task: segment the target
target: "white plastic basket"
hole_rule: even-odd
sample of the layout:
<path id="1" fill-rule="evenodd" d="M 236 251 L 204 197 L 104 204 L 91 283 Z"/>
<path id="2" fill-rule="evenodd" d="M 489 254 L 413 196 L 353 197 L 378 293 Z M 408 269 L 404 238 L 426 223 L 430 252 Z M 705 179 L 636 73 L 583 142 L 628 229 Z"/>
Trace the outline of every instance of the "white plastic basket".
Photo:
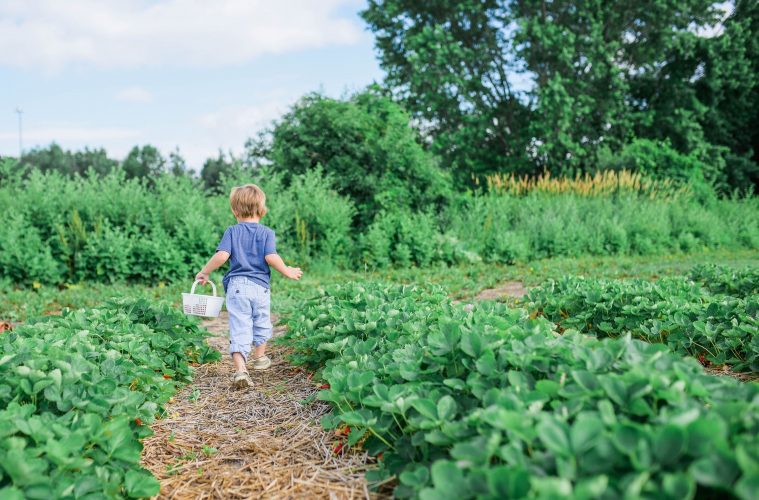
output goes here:
<path id="1" fill-rule="evenodd" d="M 195 290 L 199 281 L 195 281 L 192 286 L 190 293 L 182 293 L 183 303 L 183 310 L 185 314 L 206 317 L 217 317 L 221 310 L 224 301 L 224 297 L 216 297 L 217 292 L 215 284 L 209 280 L 213 290 L 213 296 L 195 294 Z"/>

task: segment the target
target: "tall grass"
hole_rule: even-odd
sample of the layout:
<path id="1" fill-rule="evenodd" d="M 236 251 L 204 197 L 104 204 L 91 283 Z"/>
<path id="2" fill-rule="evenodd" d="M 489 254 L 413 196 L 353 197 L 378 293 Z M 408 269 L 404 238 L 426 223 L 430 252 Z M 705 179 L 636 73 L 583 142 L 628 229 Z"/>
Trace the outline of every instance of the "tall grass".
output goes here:
<path id="1" fill-rule="evenodd" d="M 253 176 L 227 179 L 223 192 L 240 183 L 257 182 L 265 189 L 270 210 L 262 222 L 276 230 L 279 253 L 292 262 L 362 269 L 479 261 L 507 263 L 557 256 L 602 255 L 651 255 L 721 248 L 759 249 L 759 199 L 698 200 L 665 183 L 648 184 L 637 176 L 625 173 L 568 180 L 545 177 L 531 181 L 503 178 L 486 193 L 463 193 L 441 213 L 396 208 L 379 211 L 365 231 L 355 231 L 355 203 L 334 191 L 330 178 L 319 171 L 312 171 L 284 184 L 280 177 L 260 172 Z M 7 217 L 0 227 L 0 279 L 25 285 L 74 283 L 82 281 L 151 283 L 191 278 L 214 250 L 225 228 L 235 223 L 226 195 L 208 195 L 189 178 L 162 176 L 147 183 L 116 172 L 105 176 L 65 177 L 59 174 L 34 171 L 28 177 L 0 177 L 0 208 Z"/>
<path id="2" fill-rule="evenodd" d="M 448 213 L 448 231 L 487 261 L 512 262 L 545 257 L 591 255 L 651 255 L 722 248 L 759 248 L 759 199 L 714 200 L 705 204 L 687 197 L 653 198 L 631 194 L 616 196 L 589 196 L 573 193 L 551 194 L 535 189 L 521 196 L 492 192 L 482 195 L 473 195 L 465 206 Z"/>
<path id="3" fill-rule="evenodd" d="M 548 171 L 536 177 L 526 176 L 518 176 L 513 173 L 507 174 L 495 174 L 486 177 L 486 184 L 488 191 L 498 194 L 506 194 L 514 196 L 524 196 L 531 193 L 553 194 L 571 194 L 588 197 L 624 194 L 635 194 L 642 195 L 651 199 L 673 199 L 690 196 L 691 188 L 681 183 L 676 183 L 668 179 L 661 180 L 644 177 L 641 173 L 637 173 L 626 170 L 604 170 L 592 174 L 588 173 L 578 174 L 574 177 L 553 177 Z"/>

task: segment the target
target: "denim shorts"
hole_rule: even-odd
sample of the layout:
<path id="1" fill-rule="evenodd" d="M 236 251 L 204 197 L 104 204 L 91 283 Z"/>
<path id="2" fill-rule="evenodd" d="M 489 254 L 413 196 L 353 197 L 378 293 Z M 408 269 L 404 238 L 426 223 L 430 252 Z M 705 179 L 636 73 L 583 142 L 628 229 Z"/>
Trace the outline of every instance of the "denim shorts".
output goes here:
<path id="1" fill-rule="evenodd" d="M 272 324 L 270 316 L 270 290 L 245 277 L 233 277 L 228 284 L 226 295 L 226 305 L 229 315 L 230 337 L 230 355 L 236 352 L 240 353 L 247 359 L 253 345 L 258 346 L 268 341 L 272 334 Z"/>

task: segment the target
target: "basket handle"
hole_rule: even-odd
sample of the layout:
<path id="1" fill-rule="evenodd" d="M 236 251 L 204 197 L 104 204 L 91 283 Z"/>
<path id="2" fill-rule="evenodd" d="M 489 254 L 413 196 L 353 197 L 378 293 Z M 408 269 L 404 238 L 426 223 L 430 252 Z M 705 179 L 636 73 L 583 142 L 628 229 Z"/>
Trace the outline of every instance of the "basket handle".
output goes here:
<path id="1" fill-rule="evenodd" d="M 213 292 L 213 296 L 216 297 L 217 295 L 217 291 L 216 286 L 213 281 L 209 280 L 208 279 L 208 283 L 210 283 L 212 287 Z M 201 282 L 197 279 L 193 284 L 191 288 L 190 294 L 195 294 L 195 291 L 197 284 Z"/>

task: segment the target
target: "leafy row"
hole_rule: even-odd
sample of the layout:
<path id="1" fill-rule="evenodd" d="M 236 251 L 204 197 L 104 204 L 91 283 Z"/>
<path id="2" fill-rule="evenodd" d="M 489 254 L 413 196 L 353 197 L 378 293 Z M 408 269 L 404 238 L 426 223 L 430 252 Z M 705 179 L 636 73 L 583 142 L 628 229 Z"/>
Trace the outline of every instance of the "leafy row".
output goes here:
<path id="1" fill-rule="evenodd" d="M 649 342 L 664 343 L 674 352 L 700 358 L 717 365 L 730 365 L 737 371 L 759 371 L 759 297 L 751 294 L 743 298 L 726 295 L 712 295 L 698 285 L 683 278 L 663 278 L 654 283 L 638 279 L 622 280 L 587 279 L 579 277 L 566 277 L 557 281 L 550 281 L 532 291 L 529 296 L 529 306 L 534 314 L 543 315 L 563 328 L 571 328 L 600 337 L 615 337 L 629 332 L 635 337 Z"/>
<path id="2" fill-rule="evenodd" d="M 736 270 L 729 267 L 711 264 L 713 265 L 699 265 L 694 267 L 688 276 L 693 280 L 699 282 L 712 293 L 719 293 L 739 297 L 750 297 L 748 296 L 759 294 L 759 268 L 751 267 Z"/>
<path id="3" fill-rule="evenodd" d="M 188 362 L 214 360 L 219 354 L 204 343 L 205 334 L 190 319 L 166 306 L 153 306 L 145 300 L 123 299 L 96 309 L 63 312 L 62 316 L 33 320 L 0 337 L 0 498 L 115 498 L 152 496 L 158 492 L 158 481 L 140 466 L 141 440 L 151 432 L 144 424 L 150 423 L 176 390 L 177 385 L 190 381 L 191 369 Z"/>
<path id="4" fill-rule="evenodd" d="M 435 292 L 365 283 L 334 287 L 302 308 L 300 315 L 291 317 L 285 341 L 296 347 L 297 361 L 321 371 L 329 387 L 318 397 L 331 403 L 335 411 L 323 418 L 322 425 L 347 431 L 347 446 L 362 446 L 380 459 L 371 479 L 396 478 L 394 494 L 398 497 L 419 497 L 428 499 L 552 497 L 600 498 L 639 497 L 679 498 L 728 493 L 748 499 L 759 486 L 759 386 L 706 375 L 696 361 L 670 354 L 665 347 L 625 337 L 601 340 L 569 330 L 559 336 L 553 324 L 542 318 L 531 319 L 526 310 L 510 309 L 501 304 L 480 304 L 471 313 L 446 301 L 438 301 Z"/>

